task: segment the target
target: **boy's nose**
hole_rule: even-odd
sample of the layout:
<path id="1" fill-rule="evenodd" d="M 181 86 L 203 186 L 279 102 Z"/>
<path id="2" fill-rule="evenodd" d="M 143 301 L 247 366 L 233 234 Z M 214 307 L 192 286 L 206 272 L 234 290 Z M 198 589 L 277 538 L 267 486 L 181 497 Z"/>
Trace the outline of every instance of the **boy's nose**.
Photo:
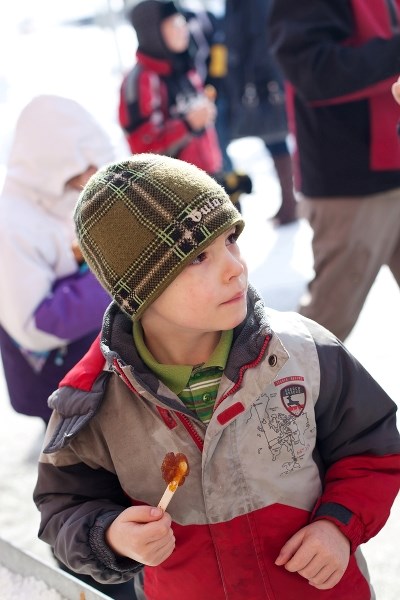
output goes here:
<path id="1" fill-rule="evenodd" d="M 233 278 L 238 277 L 245 272 L 245 267 L 243 262 L 241 258 L 233 255 L 228 251 L 226 259 L 224 266 L 224 276 L 227 281 Z"/>

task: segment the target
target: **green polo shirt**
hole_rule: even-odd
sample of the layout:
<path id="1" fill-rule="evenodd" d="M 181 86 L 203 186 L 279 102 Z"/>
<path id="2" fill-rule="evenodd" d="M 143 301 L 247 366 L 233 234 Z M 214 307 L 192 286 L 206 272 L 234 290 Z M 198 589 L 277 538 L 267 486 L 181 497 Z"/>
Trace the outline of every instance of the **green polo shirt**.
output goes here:
<path id="1" fill-rule="evenodd" d="M 199 418 L 205 423 L 210 422 L 219 386 L 231 347 L 233 336 L 233 330 L 223 331 L 219 343 L 210 357 L 205 363 L 196 366 L 188 365 L 165 365 L 158 363 L 145 345 L 142 328 L 140 322 L 135 321 L 133 325 L 133 336 L 136 347 L 141 358 L 148 368 L 172 391 L 180 398 L 189 409 L 196 413 Z"/>

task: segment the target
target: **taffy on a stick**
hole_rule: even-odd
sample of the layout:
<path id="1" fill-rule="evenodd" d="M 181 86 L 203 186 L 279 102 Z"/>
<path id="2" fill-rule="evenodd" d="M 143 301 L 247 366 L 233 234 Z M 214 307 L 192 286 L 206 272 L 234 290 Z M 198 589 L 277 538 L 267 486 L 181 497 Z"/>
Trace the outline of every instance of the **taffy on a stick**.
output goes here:
<path id="1" fill-rule="evenodd" d="M 178 487 L 184 483 L 185 479 L 189 473 L 189 466 L 187 458 L 183 453 L 174 454 L 173 452 L 166 453 L 166 455 L 161 466 L 161 472 L 164 480 L 168 485 L 158 505 L 161 508 L 165 511 L 174 494 Z"/>

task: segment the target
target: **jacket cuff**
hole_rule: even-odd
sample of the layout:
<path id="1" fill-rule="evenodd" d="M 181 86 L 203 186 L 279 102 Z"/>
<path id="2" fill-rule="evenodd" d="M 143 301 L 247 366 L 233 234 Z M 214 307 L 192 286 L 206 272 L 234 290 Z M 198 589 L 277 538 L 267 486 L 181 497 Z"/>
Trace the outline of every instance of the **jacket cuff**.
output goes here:
<path id="1" fill-rule="evenodd" d="M 122 573 L 130 572 L 135 573 L 141 570 L 144 565 L 127 557 L 119 556 L 114 553 L 105 541 L 105 531 L 118 515 L 120 513 L 109 513 L 98 518 L 89 532 L 89 543 L 92 551 L 96 557 L 103 565 L 112 570 Z"/>
<path id="2" fill-rule="evenodd" d="M 327 520 L 335 524 L 344 535 L 349 539 L 351 547 L 351 553 L 354 553 L 358 546 L 363 542 L 364 536 L 364 526 L 358 517 L 348 509 L 340 504 L 331 502 L 333 503 L 323 503 L 316 506 L 311 517 L 311 522 L 322 520 Z"/>

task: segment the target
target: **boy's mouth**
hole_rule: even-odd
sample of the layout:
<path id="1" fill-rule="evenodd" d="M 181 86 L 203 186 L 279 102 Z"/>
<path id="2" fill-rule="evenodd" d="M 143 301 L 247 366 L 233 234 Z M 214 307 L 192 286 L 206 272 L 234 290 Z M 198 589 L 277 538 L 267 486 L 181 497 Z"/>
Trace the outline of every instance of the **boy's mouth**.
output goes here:
<path id="1" fill-rule="evenodd" d="M 226 301 L 221 304 L 227 304 L 235 302 L 241 300 L 245 297 L 247 291 L 243 290 L 239 292 Z"/>

